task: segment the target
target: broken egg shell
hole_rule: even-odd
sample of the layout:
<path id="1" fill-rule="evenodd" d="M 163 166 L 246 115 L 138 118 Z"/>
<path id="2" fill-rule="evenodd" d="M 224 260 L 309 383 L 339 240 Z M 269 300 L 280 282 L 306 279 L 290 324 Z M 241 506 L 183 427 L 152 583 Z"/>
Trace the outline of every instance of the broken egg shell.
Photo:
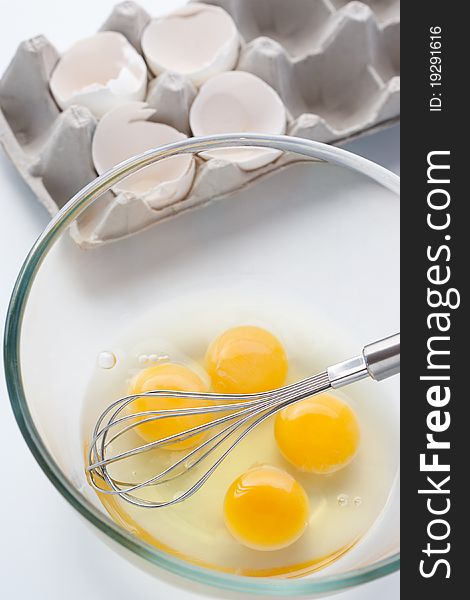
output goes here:
<path id="1" fill-rule="evenodd" d="M 277 92 L 260 78 L 250 73 L 241 71 L 229 71 L 212 78 L 201 87 L 191 107 L 190 114 L 190 126 L 195 137 L 225 133 L 251 133 L 284 134 L 286 130 L 286 109 Z M 281 151 L 262 148 L 232 148 L 201 153 L 202 158 L 214 158 L 223 159 L 234 163 L 244 170 L 249 171 L 267 165 L 281 155 Z"/>
<path id="2" fill-rule="evenodd" d="M 116 108 L 109 112 L 99 121 L 94 134 L 92 146 L 92 157 L 97 172 L 101 174 L 126 159 L 151 149 L 186 139 L 186 135 L 165 124 L 149 121 L 156 111 L 143 102 L 131 102 Z M 195 161 L 193 155 L 184 154 L 159 161 L 127 177 L 112 187 L 113 191 L 124 196 L 123 200 L 142 199 L 150 208 L 159 209 L 184 198 L 190 190 L 195 175 Z"/>
<path id="3" fill-rule="evenodd" d="M 215 75 L 235 68 L 238 59 L 240 47 L 240 38 L 238 30 L 230 15 L 220 7 L 197 3 L 192 3 L 165 16 L 152 20 L 142 34 L 142 49 L 150 69 L 156 75 L 170 71 L 187 76 L 196 86 L 200 85 Z"/>
<path id="4" fill-rule="evenodd" d="M 61 57 L 52 73 L 49 84 L 53 96 L 62 110 L 74 104 L 86 106 L 97 118 L 101 118 L 105 113 L 119 105 L 134 100 L 143 100 L 146 93 L 148 73 L 145 62 L 122 34 L 111 31 L 103 31 L 77 42 Z"/>

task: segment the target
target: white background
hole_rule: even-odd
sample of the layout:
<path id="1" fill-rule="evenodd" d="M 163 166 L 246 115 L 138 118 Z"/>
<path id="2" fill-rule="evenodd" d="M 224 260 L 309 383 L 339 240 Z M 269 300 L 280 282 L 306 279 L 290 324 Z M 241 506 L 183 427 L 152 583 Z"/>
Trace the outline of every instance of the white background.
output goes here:
<path id="1" fill-rule="evenodd" d="M 0 458 L 1 464 L 0 515 L 0 595 L 4 598 L 47 600 L 117 599 L 148 600 L 164 599 L 189 600 L 204 597 L 198 592 L 182 591 L 141 572 L 108 549 L 56 491 L 38 467 L 22 439 L 10 408 L 3 374 L 0 370 Z M 4 71 L 19 42 L 40 33 L 44 34 L 61 50 L 65 49 L 71 42 L 94 32 L 108 15 L 115 0 L 81 0 L 75 3 L 59 0 L 0 0 L 0 74 Z M 48 216 L 18 175 L 4 154 L 0 151 L 0 319 L 2 327 L 12 286 L 27 251 L 48 221 Z M 347 148 L 399 172 L 399 129 L 395 128 L 349 144 Z M 334 597 L 340 600 L 397 600 L 399 596 L 399 575 L 395 574 Z M 153 15 L 182 4 L 185 0 L 139 0 Z"/>

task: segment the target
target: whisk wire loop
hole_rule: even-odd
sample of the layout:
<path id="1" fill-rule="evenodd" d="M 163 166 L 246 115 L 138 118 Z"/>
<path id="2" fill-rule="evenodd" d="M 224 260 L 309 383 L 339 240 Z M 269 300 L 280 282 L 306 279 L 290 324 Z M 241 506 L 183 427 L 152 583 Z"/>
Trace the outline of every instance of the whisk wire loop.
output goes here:
<path id="1" fill-rule="evenodd" d="M 197 492 L 236 446 L 256 427 L 264 421 L 289 405 L 332 388 L 336 389 L 368 377 L 379 381 L 398 373 L 400 366 L 400 340 L 399 333 L 365 346 L 360 355 L 331 366 L 324 372 L 296 383 L 274 390 L 255 394 L 237 395 L 158 390 L 124 397 L 110 404 L 100 415 L 94 428 L 88 454 L 87 476 L 91 485 L 100 494 L 116 495 L 135 506 L 150 508 L 169 506 L 183 501 Z M 111 465 L 138 455 L 204 434 L 212 430 L 216 431 L 187 452 L 182 452 L 174 462 L 146 480 L 138 482 L 123 482 L 109 472 Z M 203 423 L 153 441 L 132 446 L 127 450 L 112 455 L 113 443 L 141 425 L 166 419 L 198 415 L 214 416 Z M 182 492 L 170 499 L 150 500 L 135 494 L 150 487 L 154 488 L 191 472 L 196 473 L 196 479 Z M 155 398 L 158 406 L 158 399 L 169 398 L 186 401 L 204 401 L 204 405 L 167 409 L 159 409 L 128 413 L 131 403 L 139 398 Z M 194 468 L 210 458 L 214 460 L 199 477 Z"/>
<path id="2" fill-rule="evenodd" d="M 90 482 L 94 489 L 103 494 L 118 495 L 134 505 L 145 507 L 157 507 L 168 506 L 182 501 L 197 491 L 205 482 L 236 445 L 257 426 L 266 419 L 286 406 L 301 399 L 328 389 L 330 385 L 327 372 L 321 374 L 273 391 L 244 395 L 206 394 L 193 392 L 157 391 L 128 396 L 115 402 L 104 411 L 98 420 L 94 430 L 89 452 L 87 470 Z M 115 479 L 109 474 L 108 466 L 121 460 L 192 437 L 216 428 L 220 428 L 214 435 L 203 441 L 153 477 L 139 483 L 122 482 Z M 229 413 L 188 429 L 130 449 L 115 455 L 108 456 L 107 451 L 113 441 L 143 423 L 170 418 L 205 414 L 209 415 L 229 411 Z M 214 453 L 217 449 L 240 429 L 239 433 L 226 449 L 219 455 L 198 480 L 181 495 L 166 501 L 149 501 L 132 493 L 144 488 L 161 484 L 181 475 L 186 474 Z M 121 416 L 121 414 L 136 398 L 146 397 L 212 401 L 217 403 L 206 406 L 144 411 Z M 113 428 L 118 428 L 117 432 L 108 439 L 108 435 Z M 181 466 L 185 467 L 181 472 L 173 474 Z"/>

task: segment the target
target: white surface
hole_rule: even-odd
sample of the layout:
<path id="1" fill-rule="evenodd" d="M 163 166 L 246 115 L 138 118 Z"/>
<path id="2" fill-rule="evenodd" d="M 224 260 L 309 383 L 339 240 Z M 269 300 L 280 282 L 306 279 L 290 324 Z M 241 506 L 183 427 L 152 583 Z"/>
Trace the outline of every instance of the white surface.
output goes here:
<path id="1" fill-rule="evenodd" d="M 0 524 L 2 535 L 0 551 L 1 596 L 9 598 L 44 600 L 60 600 L 66 595 L 69 600 L 125 598 L 130 597 L 140 600 L 161 599 L 171 597 L 175 600 L 194 600 L 201 597 L 198 593 L 178 590 L 141 572 L 108 549 L 81 520 L 77 514 L 54 489 L 38 467 L 22 439 L 11 412 L 2 372 L 0 379 L 0 450 L 3 457 L 2 480 L 8 483 L 8 492 L 0 495 Z M 72 11 L 70 3 L 54 0 L 17 0 L 13 3 L 0 0 L 1 19 L 0 32 L 0 73 L 4 70 L 19 41 L 40 32 L 45 33 L 60 48 L 66 48 L 70 41 L 89 34 L 104 20 L 114 0 L 84 0 Z M 11 289 L 20 266 L 29 248 L 47 222 L 48 217 L 4 156 L 0 153 L 0 315 L 2 326 Z M 398 172 L 398 127 L 350 144 L 349 148 Z M 395 574 L 335 597 L 339 600 L 397 600 L 399 596 L 399 575 Z M 159 0 L 158 7 L 162 9 L 183 4 L 183 0 Z M 141 4 L 150 8 L 155 12 L 155 2 L 140 0 Z"/>

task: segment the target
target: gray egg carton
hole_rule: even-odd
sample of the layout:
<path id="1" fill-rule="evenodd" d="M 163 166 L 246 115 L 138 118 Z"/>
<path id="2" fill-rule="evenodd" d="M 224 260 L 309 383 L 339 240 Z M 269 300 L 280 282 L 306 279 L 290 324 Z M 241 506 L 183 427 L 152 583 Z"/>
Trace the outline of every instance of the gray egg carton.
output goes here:
<path id="1" fill-rule="evenodd" d="M 288 118 L 287 134 L 337 144 L 387 126 L 399 119 L 399 0 L 367 0 L 363 2 L 336 0 L 206 0 L 206 4 L 220 5 L 231 14 L 241 34 L 242 46 L 237 68 L 259 76 L 277 90 L 286 107 Z M 24 179 L 52 216 L 81 188 L 97 176 L 90 153 L 96 120 L 86 107 L 72 106 L 61 112 L 49 92 L 49 78 L 60 56 L 51 43 L 42 35 L 20 44 L 0 83 L 0 142 Z M 89 248 L 129 235 L 182 212 L 206 204 L 214 198 L 225 196 L 270 173 L 299 160 L 285 154 L 272 163 L 254 171 L 247 172 L 224 160 L 198 158 L 194 182 L 187 196 L 170 206 L 152 208 L 137 196 L 107 192 L 75 222 L 70 233 L 82 247 Z M 183 76 L 167 73 L 149 82 L 146 102 L 157 111 L 153 119 L 168 124 L 189 135 L 189 110 L 196 93 L 193 84 Z M 126 1 L 117 5 L 100 29 L 120 31 L 139 52 L 141 33 L 150 19 L 149 14 L 134 2 Z"/>

